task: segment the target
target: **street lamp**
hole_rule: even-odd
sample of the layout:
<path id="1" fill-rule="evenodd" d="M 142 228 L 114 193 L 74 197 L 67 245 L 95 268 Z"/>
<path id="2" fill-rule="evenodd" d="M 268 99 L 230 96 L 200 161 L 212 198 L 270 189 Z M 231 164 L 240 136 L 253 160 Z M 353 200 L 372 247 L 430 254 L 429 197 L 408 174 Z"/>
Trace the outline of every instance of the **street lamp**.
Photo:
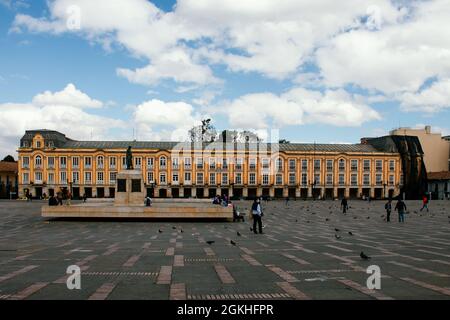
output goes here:
<path id="1" fill-rule="evenodd" d="M 383 198 L 386 199 L 386 186 L 387 186 L 386 182 L 382 182 L 383 184 Z"/>

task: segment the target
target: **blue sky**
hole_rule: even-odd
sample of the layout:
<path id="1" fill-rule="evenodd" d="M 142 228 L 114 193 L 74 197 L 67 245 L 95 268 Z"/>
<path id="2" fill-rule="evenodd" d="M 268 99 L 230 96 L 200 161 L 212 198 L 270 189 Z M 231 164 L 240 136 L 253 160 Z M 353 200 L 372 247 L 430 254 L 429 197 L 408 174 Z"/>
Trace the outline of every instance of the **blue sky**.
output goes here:
<path id="1" fill-rule="evenodd" d="M 450 4 L 447 0 L 402 2 L 383 0 L 372 2 L 350 0 L 343 3 L 332 1 L 320 8 L 307 1 L 249 1 L 239 4 L 234 1 L 155 1 L 135 0 L 123 1 L 118 10 L 106 1 L 24 1 L 0 0 L 0 154 L 13 153 L 24 130 L 43 127 L 59 130 L 76 139 L 133 139 L 133 130 L 137 139 L 167 140 L 181 138 L 188 128 L 204 117 L 211 117 L 219 130 L 227 128 L 252 129 L 260 132 L 279 128 L 281 137 L 292 141 L 334 143 L 358 142 L 361 137 L 381 135 L 398 126 L 416 127 L 428 124 L 445 134 L 450 134 L 449 120 L 450 76 L 448 22 L 450 18 Z M 66 10 L 71 4 L 80 9 L 80 29 L 67 30 L 67 20 L 73 18 Z"/>

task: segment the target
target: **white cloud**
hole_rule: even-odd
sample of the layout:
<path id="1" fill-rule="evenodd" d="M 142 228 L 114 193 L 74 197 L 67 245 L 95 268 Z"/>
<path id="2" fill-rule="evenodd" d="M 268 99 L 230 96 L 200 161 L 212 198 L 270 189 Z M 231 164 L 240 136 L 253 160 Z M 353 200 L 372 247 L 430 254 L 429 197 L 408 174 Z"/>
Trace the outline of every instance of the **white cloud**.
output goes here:
<path id="1" fill-rule="evenodd" d="M 360 103 L 353 97 L 343 90 L 327 91 L 324 94 L 319 91 L 308 90 L 303 88 L 295 88 L 278 96 L 271 93 L 261 93 L 245 95 L 230 102 L 225 102 L 215 108 L 215 112 L 227 114 L 231 127 L 246 127 L 259 129 L 298 125 L 315 123 L 328 124 L 335 126 L 360 126 L 364 123 L 369 121 L 381 119 L 380 115 L 373 109 L 366 105 Z"/>
<path id="2" fill-rule="evenodd" d="M 62 91 L 53 93 L 49 91 L 36 95 L 33 99 L 33 104 L 37 106 L 69 106 L 79 108 L 98 108 L 103 107 L 103 103 L 98 100 L 92 99 L 86 94 L 77 89 L 74 84 L 69 83 Z"/>
<path id="3" fill-rule="evenodd" d="M 409 92 L 405 93 L 398 97 L 401 102 L 401 106 L 402 110 L 407 111 L 412 111 L 437 112 L 450 107 L 450 79 L 443 79 L 435 82 L 429 87 L 419 92 L 415 93 Z"/>
<path id="4" fill-rule="evenodd" d="M 64 133 L 69 137 L 76 139 L 111 139 L 110 130 L 117 128 L 124 128 L 128 126 L 124 121 L 104 116 L 95 115 L 87 112 L 82 109 L 84 107 L 98 107 L 102 102 L 90 98 L 85 94 L 75 89 L 75 86 L 69 84 L 64 90 L 56 93 L 47 92 L 36 95 L 30 103 L 16 104 L 18 103 L 6 103 L 0 104 L 0 132 L 3 132 L 0 136 L 1 145 L 0 150 L 0 154 L 14 154 L 20 138 L 26 130 L 35 129 L 48 129 L 57 130 Z"/>

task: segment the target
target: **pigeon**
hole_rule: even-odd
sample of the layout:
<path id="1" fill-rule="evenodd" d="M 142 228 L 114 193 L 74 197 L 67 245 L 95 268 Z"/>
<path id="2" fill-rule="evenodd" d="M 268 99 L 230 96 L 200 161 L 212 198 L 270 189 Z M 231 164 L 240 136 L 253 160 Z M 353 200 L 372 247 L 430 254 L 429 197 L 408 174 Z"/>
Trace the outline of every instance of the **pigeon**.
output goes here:
<path id="1" fill-rule="evenodd" d="M 384 218 L 385 216 L 386 215 L 381 215 L 381 218 Z"/>
<path id="2" fill-rule="evenodd" d="M 296 219 L 295 222 L 298 222 L 298 219 Z"/>
<path id="3" fill-rule="evenodd" d="M 351 236 L 353 236 L 353 233 L 349 231 L 348 234 Z"/>
<path id="4" fill-rule="evenodd" d="M 329 221 L 331 219 L 327 218 L 326 217 L 326 221 Z"/>
<path id="5" fill-rule="evenodd" d="M 368 219 L 370 219 L 369 215 L 367 218 Z"/>
<path id="6" fill-rule="evenodd" d="M 361 259 L 366 260 L 370 260 L 371 258 L 365 254 L 363 254 L 365 253 L 361 251 L 360 255 Z"/>
<path id="7" fill-rule="evenodd" d="M 254 228 L 250 227 L 250 231 L 253 231 L 253 229 Z"/>
<path id="8" fill-rule="evenodd" d="M 357 219 L 357 217 L 353 217 L 353 219 Z"/>
<path id="9" fill-rule="evenodd" d="M 237 232 L 237 236 L 241 236 L 241 234 L 238 230 Z"/>
<path id="10" fill-rule="evenodd" d="M 335 227 L 335 231 L 338 232 L 341 230 L 337 228 L 336 229 Z"/>
<path id="11" fill-rule="evenodd" d="M 232 240 L 230 240 L 230 244 L 234 246 L 236 246 L 236 243 Z"/>
<path id="12" fill-rule="evenodd" d="M 310 223 L 310 221 L 307 221 L 307 223 Z"/>
<path id="13" fill-rule="evenodd" d="M 184 232 L 182 228 L 180 231 L 182 234 Z"/>
<path id="14" fill-rule="evenodd" d="M 338 235 L 336 234 L 335 234 L 335 238 L 338 239 L 342 238 Z"/>
<path id="15" fill-rule="evenodd" d="M 216 242 L 214 241 L 207 241 L 205 242 L 209 245 L 211 245 Z"/>
<path id="16" fill-rule="evenodd" d="M 175 230 L 177 228 L 175 226 L 171 226 L 173 227 L 171 228 Z"/>
<path id="17" fill-rule="evenodd" d="M 157 231 L 160 233 L 164 232 L 160 229 Z"/>

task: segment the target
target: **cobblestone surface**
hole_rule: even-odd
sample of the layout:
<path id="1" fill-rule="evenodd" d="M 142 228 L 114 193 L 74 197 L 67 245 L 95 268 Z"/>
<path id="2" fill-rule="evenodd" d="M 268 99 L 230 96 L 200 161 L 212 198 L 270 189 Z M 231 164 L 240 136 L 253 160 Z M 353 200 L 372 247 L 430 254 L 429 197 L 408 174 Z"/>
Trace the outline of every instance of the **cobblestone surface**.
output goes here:
<path id="1" fill-rule="evenodd" d="M 429 213 L 419 211 L 420 201 L 406 201 L 409 211 L 405 223 L 399 223 L 394 213 L 390 224 L 384 221 L 384 202 L 349 201 L 350 211 L 345 215 L 339 211 L 339 201 L 290 201 L 287 206 L 283 200 L 264 203 L 264 235 L 250 233 L 250 221 L 235 223 L 230 222 L 75 220 L 47 220 L 40 217 L 41 202 L 0 201 L 0 299 L 244 299 L 450 299 L 450 201 L 431 201 Z M 81 268 L 81 290 L 68 290 L 66 284 L 66 268 L 74 263 Z M 366 268 L 374 264 L 381 268 L 381 290 L 369 290 L 366 285 L 367 277 Z M 250 202 L 236 202 L 241 210 L 248 212 Z M 360 258 L 360 251 L 371 257 L 368 262 Z"/>

